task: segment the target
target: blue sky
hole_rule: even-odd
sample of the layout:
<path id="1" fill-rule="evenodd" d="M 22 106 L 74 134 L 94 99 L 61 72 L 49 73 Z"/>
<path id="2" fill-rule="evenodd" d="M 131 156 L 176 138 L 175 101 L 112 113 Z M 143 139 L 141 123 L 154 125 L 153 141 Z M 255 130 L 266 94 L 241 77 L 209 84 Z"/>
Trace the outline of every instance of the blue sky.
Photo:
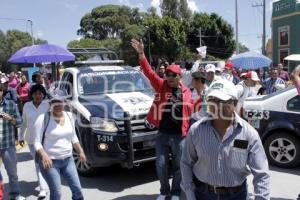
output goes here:
<path id="1" fill-rule="evenodd" d="M 159 0 L 78 0 L 0 0 L 0 29 L 5 32 L 9 29 L 16 29 L 30 32 L 30 25 L 24 20 L 14 20 L 4 19 L 2 18 L 25 19 L 29 19 L 33 21 L 33 27 L 34 37 L 39 37 L 46 40 L 50 43 L 59 45 L 66 46 L 69 41 L 80 38 L 76 33 L 79 27 L 80 20 L 85 14 L 89 12 L 95 7 L 111 3 L 132 6 L 140 8 L 140 10 L 147 10 L 151 5 L 158 6 Z M 261 0 L 238 0 L 239 4 L 239 41 L 244 44 L 252 50 L 259 50 L 261 46 L 262 24 L 262 8 L 253 8 L 251 4 L 260 3 L 263 1 Z M 235 0 L 188 0 L 189 5 L 192 10 L 200 12 L 217 13 L 235 27 L 235 9 L 234 4 Z M 266 0 L 267 4 L 267 16 L 266 27 L 268 39 L 271 37 L 270 19 L 271 17 L 271 5 L 274 0 Z"/>

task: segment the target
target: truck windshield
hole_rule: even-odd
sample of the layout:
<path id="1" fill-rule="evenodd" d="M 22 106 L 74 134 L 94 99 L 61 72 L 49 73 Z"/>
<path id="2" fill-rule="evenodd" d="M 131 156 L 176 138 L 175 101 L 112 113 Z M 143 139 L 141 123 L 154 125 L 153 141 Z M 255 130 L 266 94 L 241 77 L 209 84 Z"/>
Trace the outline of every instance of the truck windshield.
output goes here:
<path id="1" fill-rule="evenodd" d="M 112 93 L 131 92 L 151 90 L 151 87 L 148 81 L 139 71 L 133 70 L 122 70 L 115 71 L 98 71 L 83 73 L 78 74 L 78 93 L 81 95 L 90 95 L 101 94 Z"/>

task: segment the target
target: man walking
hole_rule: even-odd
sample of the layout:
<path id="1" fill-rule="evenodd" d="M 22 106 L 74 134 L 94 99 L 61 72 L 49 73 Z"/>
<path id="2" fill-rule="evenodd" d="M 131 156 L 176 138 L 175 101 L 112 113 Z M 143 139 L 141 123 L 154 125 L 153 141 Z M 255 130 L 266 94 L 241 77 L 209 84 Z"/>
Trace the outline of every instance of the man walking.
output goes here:
<path id="1" fill-rule="evenodd" d="M 244 76 L 245 80 L 242 81 L 236 85 L 237 90 L 238 94 L 238 102 L 236 108 L 236 110 L 237 114 L 241 115 L 243 111 L 242 109 L 243 107 L 244 102 L 247 97 L 252 97 L 257 96 L 258 89 L 257 91 L 256 86 L 256 85 L 260 80 L 258 77 L 257 73 L 254 71 L 248 71 Z"/>
<path id="2" fill-rule="evenodd" d="M 278 90 L 284 89 L 286 87 L 286 83 L 279 77 L 278 70 L 277 68 L 272 68 L 271 71 L 271 77 L 265 80 L 263 84 L 266 91 L 266 94 L 271 94 L 277 91 Z"/>
<path id="3" fill-rule="evenodd" d="M 10 192 L 9 194 L 11 199 L 16 200 L 24 200 L 25 198 L 20 195 L 20 189 L 18 181 L 17 170 L 17 163 L 15 143 L 15 130 L 14 125 L 20 125 L 22 122 L 20 115 L 15 103 L 11 100 L 4 99 L 4 95 L 6 88 L 3 84 L 0 84 L 0 157 L 1 157 L 9 178 L 9 182 Z"/>
<path id="4" fill-rule="evenodd" d="M 210 200 L 214 199 L 223 200 L 247 200 L 247 191 L 246 178 L 251 172 L 254 177 L 253 182 L 255 200 L 268 200 L 270 191 L 269 187 L 270 179 L 268 168 L 268 163 L 262 143 L 256 130 L 234 112 L 237 101 L 237 91 L 233 83 L 227 80 L 220 80 L 214 82 L 209 89 L 207 96 L 209 114 L 203 119 L 193 124 L 186 138 L 181 161 L 182 183 L 182 187 L 186 194 L 188 200 Z"/>
<path id="5" fill-rule="evenodd" d="M 160 194 L 156 200 L 165 200 L 171 194 L 171 200 L 179 200 L 180 192 L 181 191 L 180 186 L 181 178 L 180 169 L 181 147 L 182 138 L 187 134 L 189 127 L 189 118 L 191 111 L 191 93 L 189 89 L 180 82 L 181 76 L 181 69 L 179 65 L 171 65 L 166 68 L 166 72 L 165 79 L 160 78 L 152 69 L 147 60 L 144 54 L 144 46 L 142 42 L 132 39 L 131 42 L 133 48 L 135 49 L 139 56 L 139 60 L 142 71 L 149 80 L 156 93 L 153 104 L 147 116 L 147 120 L 158 128 L 159 132 L 156 142 L 156 164 L 157 174 L 161 185 Z M 168 162 L 169 164 L 169 152 L 172 156 L 172 173 L 173 175 L 172 188 L 170 188 L 169 181 Z"/>

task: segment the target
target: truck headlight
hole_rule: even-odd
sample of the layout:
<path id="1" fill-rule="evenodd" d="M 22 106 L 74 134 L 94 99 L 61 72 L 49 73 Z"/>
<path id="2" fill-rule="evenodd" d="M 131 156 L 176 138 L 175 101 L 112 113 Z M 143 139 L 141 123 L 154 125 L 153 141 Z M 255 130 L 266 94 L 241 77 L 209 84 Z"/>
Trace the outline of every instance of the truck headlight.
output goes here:
<path id="1" fill-rule="evenodd" d="M 91 117 L 90 120 L 91 124 L 91 128 L 95 130 L 98 130 L 108 132 L 117 132 L 118 130 L 118 129 L 114 121 L 113 120 L 105 119 L 98 117 Z"/>

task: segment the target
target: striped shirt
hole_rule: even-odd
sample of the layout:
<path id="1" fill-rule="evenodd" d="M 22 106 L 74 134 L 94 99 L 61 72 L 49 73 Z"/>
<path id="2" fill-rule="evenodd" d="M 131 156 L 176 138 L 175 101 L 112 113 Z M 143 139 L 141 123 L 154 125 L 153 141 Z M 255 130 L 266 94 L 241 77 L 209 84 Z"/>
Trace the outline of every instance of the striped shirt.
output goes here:
<path id="1" fill-rule="evenodd" d="M 195 175 L 197 179 L 205 183 L 218 187 L 232 187 L 241 185 L 245 181 L 247 176 L 252 173 L 254 177 L 253 181 L 254 189 L 254 195 L 256 200 L 262 199 L 263 200 L 269 199 L 270 188 L 269 190 L 270 178 L 268 168 L 268 163 L 261 140 L 256 130 L 250 125 L 236 114 L 235 115 L 235 120 L 222 139 L 212 125 L 212 121 L 206 117 L 192 125 L 186 139 L 182 155 L 181 162 L 182 183 L 181 184 L 182 188 L 185 192 L 188 200 L 195 200 L 194 190 L 193 175 Z M 247 141 L 249 143 L 243 147 L 237 148 L 238 145 L 234 145 L 234 142 L 239 140 Z"/>
<path id="2" fill-rule="evenodd" d="M 271 94 L 277 91 L 277 88 L 274 86 L 281 84 L 279 85 L 284 85 L 284 86 L 286 85 L 284 80 L 283 80 L 280 78 L 278 78 L 275 80 L 271 78 L 269 78 L 265 80 L 263 84 L 266 90 L 266 94 Z"/>
<path id="3" fill-rule="evenodd" d="M 7 120 L 5 120 L 2 118 L 0 118 L 0 148 L 1 150 L 15 145 L 15 129 L 13 124 Z M 8 114 L 14 117 L 16 120 L 17 125 L 19 125 L 22 123 L 22 119 L 14 101 L 10 100 L 6 100 L 4 99 L 2 103 L 0 105 L 0 111 Z"/>

